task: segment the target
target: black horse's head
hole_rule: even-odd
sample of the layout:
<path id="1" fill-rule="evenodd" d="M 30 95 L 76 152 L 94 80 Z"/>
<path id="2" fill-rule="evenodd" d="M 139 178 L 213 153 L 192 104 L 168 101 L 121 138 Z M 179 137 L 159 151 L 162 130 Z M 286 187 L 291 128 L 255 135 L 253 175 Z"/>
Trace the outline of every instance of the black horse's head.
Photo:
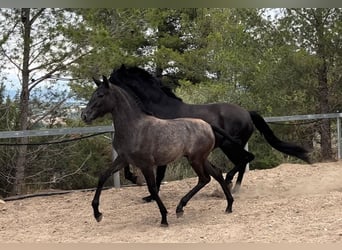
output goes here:
<path id="1" fill-rule="evenodd" d="M 167 87 L 162 84 L 161 80 L 151 75 L 150 73 L 143 69 L 138 67 L 126 67 L 123 65 L 118 69 L 114 69 L 110 76 L 109 81 L 113 84 L 117 85 L 125 89 L 129 89 L 134 92 L 144 105 L 145 105 L 151 102 L 155 103 L 159 103 L 163 97 L 170 97 L 175 99 L 182 100 L 173 94 L 170 88 Z"/>
<path id="2" fill-rule="evenodd" d="M 94 78 L 93 79 L 97 86 L 97 88 L 92 95 L 85 109 L 81 112 L 81 117 L 84 122 L 89 124 L 90 123 L 97 118 L 100 117 L 104 116 L 106 113 L 110 112 L 111 106 L 110 104 L 109 106 L 111 96 L 110 93 L 110 88 L 108 80 L 104 75 L 103 77 L 103 81 L 98 80 Z"/>

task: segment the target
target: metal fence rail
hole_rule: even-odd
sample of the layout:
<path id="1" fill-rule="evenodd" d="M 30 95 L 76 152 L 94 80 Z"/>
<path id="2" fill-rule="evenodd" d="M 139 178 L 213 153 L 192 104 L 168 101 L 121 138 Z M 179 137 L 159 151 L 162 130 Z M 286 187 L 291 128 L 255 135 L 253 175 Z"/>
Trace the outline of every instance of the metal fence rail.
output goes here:
<path id="1" fill-rule="evenodd" d="M 314 114 L 302 115 L 284 116 L 271 117 L 267 117 L 264 119 L 268 122 L 274 122 L 287 121 L 306 120 L 328 119 L 332 119 L 335 118 L 339 119 L 342 118 L 342 113 L 329 113 L 327 114 Z"/>
<path id="2" fill-rule="evenodd" d="M 44 136 L 62 135 L 71 134 L 82 134 L 97 133 L 106 132 L 110 133 L 114 132 L 113 126 L 95 126 L 91 127 L 81 127 L 69 128 L 47 129 L 32 130 L 20 131 L 0 131 L 0 139 L 5 138 L 13 138 L 25 137 Z M 289 121 L 306 120 L 329 119 L 335 119 L 339 122 L 342 117 L 342 113 L 330 113 L 328 114 L 318 114 L 300 115 L 286 116 L 266 117 L 264 118 L 266 122 L 282 122 Z M 337 128 L 340 129 L 340 127 Z"/>
<path id="3" fill-rule="evenodd" d="M 326 114 L 315 114 L 301 115 L 285 116 L 271 117 L 267 117 L 264 119 L 268 122 L 282 122 L 289 121 L 308 120 L 329 119 L 337 119 L 337 157 L 338 159 L 342 159 L 342 126 L 341 121 L 342 117 L 342 113 L 330 113 Z"/>
<path id="4" fill-rule="evenodd" d="M 70 128 L 48 129 L 33 130 L 21 131 L 0 131 L 0 139 L 7 138 L 32 137 L 39 136 L 67 135 L 65 134 L 83 134 L 102 133 L 106 132 L 111 133 L 115 132 L 113 126 L 95 126 L 91 127 L 80 127 Z M 290 121 L 307 120 L 330 119 L 337 119 L 337 158 L 342 160 L 342 130 L 341 125 L 342 113 L 329 113 L 327 114 L 315 114 L 301 115 L 285 116 L 269 117 L 265 117 L 266 122 L 283 122 Z M 120 187 L 120 181 L 118 173 L 114 177 L 114 187 Z M 113 160 L 116 156 L 116 153 L 113 149 Z"/>
<path id="5" fill-rule="evenodd" d="M 69 128 L 47 129 L 34 130 L 18 131 L 8 131 L 0 132 L 0 139 L 3 138 L 14 138 L 25 137 L 46 136 L 60 135 L 73 134 L 88 134 L 95 133 L 110 132 L 114 132 L 113 126 L 95 126 L 91 127 L 81 127 Z"/>

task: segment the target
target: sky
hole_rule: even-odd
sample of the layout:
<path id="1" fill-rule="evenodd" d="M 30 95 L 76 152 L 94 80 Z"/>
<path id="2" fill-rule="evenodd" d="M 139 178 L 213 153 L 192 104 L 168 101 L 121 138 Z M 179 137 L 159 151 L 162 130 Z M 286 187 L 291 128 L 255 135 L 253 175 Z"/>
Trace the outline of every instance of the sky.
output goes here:
<path id="1" fill-rule="evenodd" d="M 8 80 L 5 84 L 5 88 L 4 95 L 5 97 L 9 96 L 12 100 L 13 99 L 17 92 L 21 90 L 21 85 L 18 78 L 15 74 L 11 73 L 7 74 Z M 38 86 L 42 91 L 46 90 L 46 91 L 50 88 L 52 88 L 54 92 L 55 91 L 66 92 L 70 92 L 70 89 L 65 80 L 60 81 L 50 80 L 46 80 L 41 82 Z"/>

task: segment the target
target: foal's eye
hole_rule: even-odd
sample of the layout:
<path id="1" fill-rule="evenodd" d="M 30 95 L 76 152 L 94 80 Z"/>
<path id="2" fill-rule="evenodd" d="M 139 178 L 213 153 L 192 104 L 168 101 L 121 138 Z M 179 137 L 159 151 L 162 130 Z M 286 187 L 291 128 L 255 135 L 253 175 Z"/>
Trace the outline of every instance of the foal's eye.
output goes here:
<path id="1" fill-rule="evenodd" d="M 98 92 L 97 97 L 101 98 L 105 96 L 104 95 L 103 93 L 99 93 Z"/>

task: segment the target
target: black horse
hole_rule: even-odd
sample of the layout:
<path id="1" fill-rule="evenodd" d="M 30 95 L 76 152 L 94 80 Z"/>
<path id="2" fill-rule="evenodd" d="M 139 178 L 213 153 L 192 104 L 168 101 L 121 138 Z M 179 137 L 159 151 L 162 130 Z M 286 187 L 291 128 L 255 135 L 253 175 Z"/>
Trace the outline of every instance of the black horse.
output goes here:
<path id="1" fill-rule="evenodd" d="M 109 168 L 100 176 L 97 189 L 92 204 L 95 218 L 98 222 L 102 220 L 102 215 L 99 211 L 99 202 L 101 191 L 105 182 L 109 176 L 130 164 L 139 168 L 142 172 L 146 180 L 151 197 L 156 201 L 162 217 L 161 226 L 167 226 L 167 211 L 158 194 L 158 189 L 154 172 L 155 167 L 162 165 L 163 166 L 185 155 L 192 167 L 198 176 L 198 184 L 183 197 L 177 207 L 176 212 L 178 216 L 183 214 L 183 208 L 191 198 L 210 181 L 210 176 L 214 177 L 220 184 L 226 196 L 227 204 L 226 212 L 232 212 L 233 198 L 225 182 L 221 171 L 213 166 L 208 162 L 207 158 L 215 145 L 215 138 L 212 126 L 200 119 L 190 118 L 168 119 L 161 119 L 145 114 L 139 106 L 136 100 L 123 89 L 114 85 L 109 84 L 107 78 L 103 76 L 103 82 L 96 80 L 97 88 L 83 111 L 81 116 L 84 122 L 89 123 L 95 119 L 109 113 L 112 115 L 115 131 L 115 140 L 113 140 L 113 146 L 118 153 L 117 157 Z M 240 149 L 240 154 L 248 153 L 232 138 L 228 134 L 226 140 L 230 142 L 235 148 Z M 214 128 L 219 132 L 226 133 L 219 128 Z"/>
<path id="2" fill-rule="evenodd" d="M 171 91 L 171 89 L 163 85 L 160 80 L 153 76 L 145 70 L 138 67 L 125 67 L 123 64 L 120 68 L 114 69 L 110 76 L 109 81 L 112 83 L 134 92 L 135 95 L 138 96 L 144 107 L 145 111 L 159 118 L 174 118 L 185 117 L 200 118 L 212 125 L 219 127 L 238 140 L 241 146 L 245 146 L 252 134 L 255 126 L 259 130 L 269 144 L 274 148 L 281 152 L 298 158 L 309 163 L 308 151 L 304 148 L 293 143 L 283 141 L 276 137 L 273 132 L 263 118 L 256 111 L 249 111 L 235 104 L 221 103 L 198 105 L 194 105 L 185 103 Z M 226 174 L 226 183 L 230 184 L 235 174 L 239 172 L 233 191 L 238 191 L 241 185 L 246 166 L 249 161 L 253 160 L 254 156 L 252 156 L 247 160 L 241 157 L 231 145 L 226 143 L 226 140 L 220 135 L 215 133 L 216 139 L 216 143 L 215 147 L 219 147 L 232 162 L 235 166 Z M 157 174 L 157 182 L 158 188 L 164 177 L 166 166 L 159 166 Z M 127 167 L 125 170 L 125 177 L 135 183 L 136 178 Z M 145 201 L 151 201 L 150 197 L 145 197 Z"/>

